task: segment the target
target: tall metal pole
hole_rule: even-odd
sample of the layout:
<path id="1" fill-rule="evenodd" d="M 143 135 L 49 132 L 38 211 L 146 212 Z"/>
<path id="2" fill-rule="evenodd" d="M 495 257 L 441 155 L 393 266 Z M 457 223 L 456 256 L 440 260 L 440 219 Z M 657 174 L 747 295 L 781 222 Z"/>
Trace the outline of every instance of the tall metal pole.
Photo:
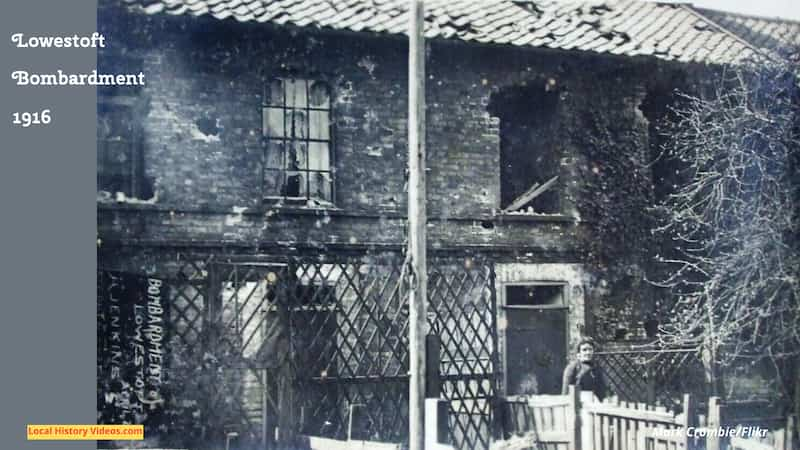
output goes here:
<path id="1" fill-rule="evenodd" d="M 409 0 L 410 19 L 409 24 L 409 97 L 408 148 L 409 173 L 408 192 L 409 244 L 408 253 L 411 263 L 411 282 L 409 300 L 409 349 L 410 371 L 409 396 L 409 450 L 424 450 L 425 353 L 427 282 L 426 231 L 426 186 L 425 165 L 426 161 L 425 140 L 425 52 L 424 29 L 424 7 L 423 0 Z"/>

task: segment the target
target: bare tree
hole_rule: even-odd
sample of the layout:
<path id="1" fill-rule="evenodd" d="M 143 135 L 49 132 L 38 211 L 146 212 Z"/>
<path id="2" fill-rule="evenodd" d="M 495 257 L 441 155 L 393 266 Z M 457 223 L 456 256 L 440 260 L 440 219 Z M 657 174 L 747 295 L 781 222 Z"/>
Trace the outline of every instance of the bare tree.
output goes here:
<path id="1" fill-rule="evenodd" d="M 798 226 L 800 139 L 799 71 L 793 62 L 786 61 L 724 71 L 703 96 L 680 95 L 680 106 L 675 109 L 663 153 L 673 165 L 671 192 L 660 206 L 663 222 L 656 231 L 666 238 L 668 249 L 658 259 L 667 264 L 667 275 L 660 284 L 672 289 L 674 302 L 669 321 L 661 326 L 660 339 L 664 345 L 697 345 L 708 359 L 716 391 L 720 388 L 717 369 L 745 358 L 772 364 L 782 382 L 777 383 L 785 396 L 799 395 L 797 363 L 800 352 L 800 260 L 798 249 Z"/>

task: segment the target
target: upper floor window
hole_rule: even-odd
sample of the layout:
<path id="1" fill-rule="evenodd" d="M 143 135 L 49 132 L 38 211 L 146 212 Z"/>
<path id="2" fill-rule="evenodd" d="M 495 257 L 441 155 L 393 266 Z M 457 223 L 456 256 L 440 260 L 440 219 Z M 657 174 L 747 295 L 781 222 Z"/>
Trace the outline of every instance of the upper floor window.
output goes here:
<path id="1" fill-rule="evenodd" d="M 147 200 L 153 196 L 153 180 L 146 177 L 142 125 L 149 108 L 147 98 L 142 95 L 140 86 L 98 86 L 97 94 L 97 192 L 106 192 L 115 198 L 133 197 Z M 98 70 L 107 73 L 137 73 L 143 70 L 143 61 L 139 58 L 104 51 L 98 53 Z"/>
<path id="2" fill-rule="evenodd" d="M 493 95 L 489 107 L 489 112 L 500 119 L 500 208 L 505 213 L 558 214 L 563 211 L 562 192 L 566 183 L 560 180 L 563 127 L 558 114 L 558 92 L 549 88 L 546 82 L 532 82 L 522 86 L 512 86 Z"/>
<path id="3" fill-rule="evenodd" d="M 133 104 L 135 100 L 125 97 L 116 97 L 108 98 L 104 97 L 98 101 L 97 112 L 97 190 L 107 192 L 113 195 L 121 193 L 128 197 L 149 198 L 152 194 L 144 178 L 141 143 Z"/>
<path id="4" fill-rule="evenodd" d="M 263 166 L 263 194 L 265 199 L 282 199 L 313 204 L 333 204 L 333 171 L 331 163 L 332 146 L 331 129 L 331 93 L 328 85 L 321 81 L 287 78 L 275 78 L 265 85 L 262 110 L 265 144 Z"/>

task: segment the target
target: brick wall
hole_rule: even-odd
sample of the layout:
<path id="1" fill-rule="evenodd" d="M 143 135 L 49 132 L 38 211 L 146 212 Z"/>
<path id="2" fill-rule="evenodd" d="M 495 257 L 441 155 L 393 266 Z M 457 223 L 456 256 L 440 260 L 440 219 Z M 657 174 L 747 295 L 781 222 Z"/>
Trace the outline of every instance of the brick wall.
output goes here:
<path id="1" fill-rule="evenodd" d="M 97 216 L 100 245 L 233 246 L 254 249 L 270 246 L 326 248 L 402 246 L 405 240 L 407 123 L 407 50 L 404 40 L 396 37 L 317 31 L 184 17 L 143 17 L 102 9 L 98 23 L 110 46 L 99 55 L 100 66 L 113 67 L 122 57 L 140 62 L 148 84 L 137 94 L 142 105 L 141 120 L 145 175 L 157 196 L 146 204 L 101 199 Z M 565 52 L 527 50 L 438 41 L 428 44 L 427 117 L 429 243 L 435 248 L 467 247 L 496 254 L 508 261 L 585 263 L 591 276 L 587 290 L 593 297 L 631 299 L 631 293 L 612 293 L 616 280 L 640 274 L 648 257 L 646 236 L 649 232 L 646 207 L 652 199 L 648 122 L 638 109 L 652 83 L 672 70 L 652 62 Z M 333 89 L 335 152 L 335 209 L 275 208 L 261 203 L 261 109 L 263 79 L 287 73 L 328 81 Z M 528 84 L 557 92 L 548 134 L 532 151 L 557 154 L 564 217 L 510 217 L 493 215 L 500 206 L 500 121 L 488 111 L 494 96 L 508 88 Z M 201 130 L 201 123 L 213 123 L 219 131 L 211 136 Z"/>

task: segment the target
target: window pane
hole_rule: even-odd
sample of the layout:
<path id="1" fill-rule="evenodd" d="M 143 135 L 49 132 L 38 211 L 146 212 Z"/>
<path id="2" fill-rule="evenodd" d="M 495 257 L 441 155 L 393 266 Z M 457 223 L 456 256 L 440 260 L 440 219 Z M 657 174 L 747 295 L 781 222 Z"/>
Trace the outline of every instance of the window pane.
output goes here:
<path id="1" fill-rule="evenodd" d="M 307 84 L 305 80 L 286 80 L 286 105 L 290 107 L 304 108 L 308 106 L 306 94 L 307 94 Z"/>
<path id="2" fill-rule="evenodd" d="M 286 182 L 284 188 L 284 195 L 287 197 L 299 197 L 306 198 L 306 182 L 304 173 L 293 171 L 286 171 Z"/>
<path id="3" fill-rule="evenodd" d="M 309 145 L 309 170 L 319 170 L 326 171 L 330 170 L 329 151 L 329 143 L 311 142 Z"/>
<path id="4" fill-rule="evenodd" d="M 277 170 L 265 169 L 264 172 L 264 196 L 281 196 L 282 178 L 282 171 Z"/>
<path id="5" fill-rule="evenodd" d="M 283 93 L 284 95 L 283 81 L 279 79 L 274 79 L 269 83 L 268 90 L 266 97 L 267 104 L 274 106 L 283 106 Z"/>
<path id="6" fill-rule="evenodd" d="M 528 306 L 541 305 L 563 305 L 564 285 L 560 284 L 554 285 L 541 285 L 519 286 L 510 286 L 506 287 L 507 305 L 524 305 Z"/>
<path id="7" fill-rule="evenodd" d="M 303 111 L 296 110 L 291 113 L 293 122 L 292 137 L 296 139 L 307 139 L 308 135 L 308 126 L 307 124 L 306 113 Z"/>
<path id="8" fill-rule="evenodd" d="M 314 139 L 329 140 L 329 131 L 330 127 L 329 120 L 329 113 L 326 111 L 318 111 L 313 110 L 309 111 L 310 127 L 310 138 Z"/>
<path id="9" fill-rule="evenodd" d="M 286 157 L 285 168 L 289 170 L 303 170 L 307 169 L 307 144 L 303 142 L 295 142 L 287 143 L 287 153 Z"/>
<path id="10" fill-rule="evenodd" d="M 295 169 L 304 170 L 308 169 L 308 143 L 295 141 L 292 144 L 294 148 L 292 154 L 294 158 L 293 165 L 287 168 L 291 169 Z"/>
<path id="11" fill-rule="evenodd" d="M 265 168 L 282 169 L 284 164 L 284 145 L 283 141 L 277 140 L 268 140 L 265 158 Z"/>
<path id="12" fill-rule="evenodd" d="M 284 128 L 284 109 L 278 108 L 263 108 L 264 130 L 264 135 L 271 137 L 285 137 Z"/>
<path id="13" fill-rule="evenodd" d="M 309 197 L 331 202 L 331 179 L 329 173 L 311 172 L 310 175 L 310 192 Z"/>
<path id="14" fill-rule="evenodd" d="M 106 141 L 105 146 L 107 152 L 106 161 L 110 166 L 128 167 L 128 165 L 130 154 L 130 147 L 128 142 L 117 140 L 110 141 Z"/>
<path id="15" fill-rule="evenodd" d="M 329 108 L 329 100 L 330 96 L 329 91 L 327 84 L 322 82 L 317 81 L 313 82 L 310 88 L 310 97 L 309 101 L 311 106 L 317 108 Z"/>

